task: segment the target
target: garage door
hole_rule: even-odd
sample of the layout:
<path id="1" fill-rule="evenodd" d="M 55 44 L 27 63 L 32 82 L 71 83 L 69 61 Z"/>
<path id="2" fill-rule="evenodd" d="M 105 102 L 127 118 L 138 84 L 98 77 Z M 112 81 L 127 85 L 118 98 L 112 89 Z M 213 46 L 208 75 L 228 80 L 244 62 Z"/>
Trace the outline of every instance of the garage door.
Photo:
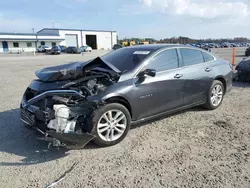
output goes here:
<path id="1" fill-rule="evenodd" d="M 65 38 L 66 46 L 77 46 L 75 47 L 79 46 L 77 44 L 77 35 L 75 35 L 69 34 L 71 35 L 67 34 L 66 33 Z"/>

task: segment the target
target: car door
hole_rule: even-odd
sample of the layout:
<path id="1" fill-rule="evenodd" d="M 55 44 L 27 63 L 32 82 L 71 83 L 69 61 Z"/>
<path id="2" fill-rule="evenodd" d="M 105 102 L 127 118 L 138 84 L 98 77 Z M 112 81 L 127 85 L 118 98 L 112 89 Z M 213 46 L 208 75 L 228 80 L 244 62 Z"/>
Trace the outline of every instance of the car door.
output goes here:
<path id="1" fill-rule="evenodd" d="M 203 102 L 206 100 L 208 91 L 209 91 L 211 85 L 213 80 L 214 74 L 212 61 L 215 60 L 213 56 L 207 53 L 197 49 L 187 48 L 180 48 L 179 51 L 184 67 L 183 68 L 183 80 L 185 80 L 184 87 L 183 86 L 184 97 L 183 99 L 184 105 L 190 105 Z"/>
<path id="2" fill-rule="evenodd" d="M 176 49 L 167 49 L 155 55 L 142 70 L 151 69 L 155 69 L 156 73 L 155 77 L 148 76 L 142 77 L 135 77 L 134 82 L 135 88 L 131 94 L 131 97 L 136 101 L 136 105 L 133 105 L 134 111 L 137 115 L 136 119 L 140 119 L 157 114 L 163 112 L 177 108 L 183 105 L 183 95 L 182 91 L 184 83 L 181 77 L 181 70 L 179 67 L 179 60 L 178 55 Z"/>

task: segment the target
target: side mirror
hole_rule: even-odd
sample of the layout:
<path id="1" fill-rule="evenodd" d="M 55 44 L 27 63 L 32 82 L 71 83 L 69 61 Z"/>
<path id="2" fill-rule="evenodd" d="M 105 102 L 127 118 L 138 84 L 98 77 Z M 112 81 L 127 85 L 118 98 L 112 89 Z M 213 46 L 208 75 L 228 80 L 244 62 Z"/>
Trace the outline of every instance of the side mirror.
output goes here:
<path id="1" fill-rule="evenodd" d="M 138 74 L 138 77 L 145 77 L 145 75 L 152 76 L 150 77 L 155 77 L 156 75 L 156 70 L 154 69 L 147 69 L 143 71 Z"/>

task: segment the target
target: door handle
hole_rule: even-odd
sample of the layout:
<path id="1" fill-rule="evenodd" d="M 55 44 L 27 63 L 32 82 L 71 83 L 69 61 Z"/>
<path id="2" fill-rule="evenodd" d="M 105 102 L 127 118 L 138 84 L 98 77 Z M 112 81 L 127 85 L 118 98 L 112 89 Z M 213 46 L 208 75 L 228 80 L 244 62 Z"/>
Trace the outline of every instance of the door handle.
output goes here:
<path id="1" fill-rule="evenodd" d="M 206 72 L 210 72 L 212 70 L 210 68 L 206 68 L 205 70 Z"/>
<path id="2" fill-rule="evenodd" d="M 177 74 L 173 77 L 176 78 L 180 78 L 184 75 L 181 74 Z"/>

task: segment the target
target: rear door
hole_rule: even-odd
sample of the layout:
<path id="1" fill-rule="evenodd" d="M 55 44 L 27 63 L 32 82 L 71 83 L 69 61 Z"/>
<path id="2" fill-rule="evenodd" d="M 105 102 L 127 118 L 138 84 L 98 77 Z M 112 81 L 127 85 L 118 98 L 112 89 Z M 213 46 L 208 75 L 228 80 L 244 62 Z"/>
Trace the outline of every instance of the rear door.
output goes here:
<path id="1" fill-rule="evenodd" d="M 209 91 L 211 85 L 214 77 L 214 73 L 212 61 L 214 60 L 214 57 L 207 53 L 197 49 L 187 48 L 180 48 L 179 51 L 180 55 L 182 59 L 183 67 L 183 78 L 185 81 L 184 88 L 183 86 L 184 97 L 183 99 L 184 105 L 189 105 L 197 103 L 203 102 L 206 100 L 208 91 Z"/>
<path id="2" fill-rule="evenodd" d="M 176 49 L 169 49 L 161 52 L 153 57 L 149 62 L 143 69 L 156 69 L 156 76 L 154 77 L 147 76 L 143 79 L 139 78 L 135 78 L 134 82 L 135 86 L 135 90 L 131 93 L 131 97 L 134 98 L 136 104 L 133 108 L 137 114 L 137 119 L 139 119 L 174 109 L 179 107 L 183 105 L 183 95 L 182 91 L 184 83 L 181 77 L 181 70 L 179 67 L 179 60 L 178 55 Z"/>

